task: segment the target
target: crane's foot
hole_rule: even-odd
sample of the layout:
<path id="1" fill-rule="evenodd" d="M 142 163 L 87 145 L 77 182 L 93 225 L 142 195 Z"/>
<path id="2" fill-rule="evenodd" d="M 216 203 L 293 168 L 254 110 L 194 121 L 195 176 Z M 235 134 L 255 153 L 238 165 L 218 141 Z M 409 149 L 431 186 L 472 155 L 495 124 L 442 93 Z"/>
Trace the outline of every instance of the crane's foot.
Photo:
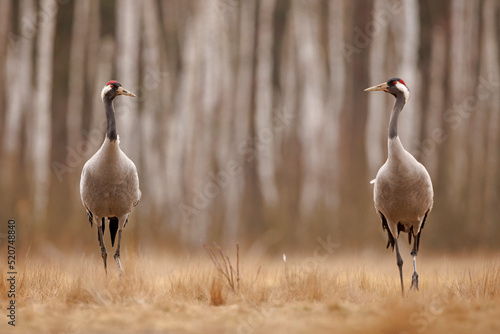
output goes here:
<path id="1" fill-rule="evenodd" d="M 419 291 L 418 282 L 418 276 L 417 272 L 414 272 L 412 276 L 412 282 L 410 288 L 410 292 L 413 288 L 415 291 Z"/>
<path id="2" fill-rule="evenodd" d="M 120 278 L 122 274 L 122 269 L 120 259 L 120 254 L 118 250 L 114 255 L 114 259 L 116 260 L 118 266 L 119 272 Z"/>

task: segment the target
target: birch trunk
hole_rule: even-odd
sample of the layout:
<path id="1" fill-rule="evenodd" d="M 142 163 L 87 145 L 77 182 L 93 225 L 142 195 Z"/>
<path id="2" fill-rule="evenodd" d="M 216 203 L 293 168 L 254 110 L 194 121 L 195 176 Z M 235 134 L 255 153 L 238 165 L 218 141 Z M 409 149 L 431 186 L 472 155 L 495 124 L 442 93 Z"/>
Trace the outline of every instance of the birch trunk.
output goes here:
<path id="1" fill-rule="evenodd" d="M 197 223 L 201 216 L 207 214 L 208 204 L 199 207 L 198 213 L 188 218 L 181 216 L 182 212 L 180 206 L 184 204 L 194 206 L 194 199 L 196 195 L 195 184 L 191 178 L 193 166 L 189 164 L 189 155 L 192 151 L 195 119 L 195 102 L 192 97 L 197 95 L 196 86 L 198 66 L 198 47 L 197 30 L 199 29 L 196 14 L 187 18 L 183 49 L 181 51 L 182 63 L 185 64 L 180 75 L 180 81 L 175 99 L 174 116 L 170 119 L 168 144 L 169 148 L 167 159 L 167 188 L 169 192 L 169 201 L 175 203 L 177 216 L 173 219 L 174 226 L 179 228 L 178 233 L 181 233 L 181 240 L 188 243 L 190 239 L 189 232 L 192 225 Z"/>
<path id="2" fill-rule="evenodd" d="M 387 126 L 389 122 L 390 112 L 390 105 L 387 101 L 385 94 L 368 94 L 368 109 L 366 135 L 367 158 L 369 170 L 369 178 L 374 179 L 378 170 L 383 164 L 387 158 Z M 387 52 L 389 22 L 381 21 L 378 25 L 378 29 L 370 45 L 369 66 L 369 70 L 370 86 L 380 83 L 388 79 L 393 74 L 388 74 L 382 65 L 386 60 Z M 377 0 L 374 4 L 374 12 L 378 12 L 386 10 L 386 0 Z M 406 80 L 403 76 L 403 80 Z"/>
<path id="3" fill-rule="evenodd" d="M 41 222 L 45 218 L 49 195 L 48 193 L 50 176 L 49 171 L 50 162 L 51 136 L 51 105 L 53 70 L 53 57 L 57 11 L 58 7 L 51 0 L 41 0 L 41 9 L 50 7 L 52 15 L 47 16 L 39 22 L 39 29 L 37 39 L 36 80 L 36 85 L 33 108 L 37 111 L 33 113 L 33 132 L 32 137 L 34 138 L 32 155 L 33 159 L 34 201 L 34 219 Z"/>
<path id="4" fill-rule="evenodd" d="M 69 89 L 67 123 L 67 127 L 68 143 L 69 147 L 74 148 L 81 139 L 82 121 L 84 107 L 85 89 L 85 60 L 88 29 L 89 27 L 89 10 L 90 2 L 87 0 L 76 0 L 74 5 L 73 24 L 73 29 L 71 41 L 69 79 Z"/>
<path id="5" fill-rule="evenodd" d="M 303 180 L 301 198 L 301 211 L 305 214 L 311 214 L 312 210 L 324 197 L 322 190 L 320 176 L 324 149 L 322 140 L 324 135 L 323 129 L 325 109 L 322 83 L 326 82 L 324 78 L 325 71 L 321 71 L 319 66 L 309 66 L 313 64 L 320 64 L 324 63 L 319 45 L 319 1 L 310 1 L 306 2 L 295 2 L 292 7 L 292 14 L 296 37 L 299 44 L 298 53 L 298 70 L 302 76 L 301 94 L 301 103 L 299 111 L 300 139 L 304 148 L 302 152 L 303 169 Z"/>
<path id="6" fill-rule="evenodd" d="M 4 65 L 6 61 L 7 57 L 7 50 L 9 43 L 8 36 L 9 30 L 8 32 L 10 21 L 11 23 L 10 17 L 12 17 L 11 10 L 11 1 L 2 1 L 0 4 L 0 63 L 3 66 L 0 66 L 0 82 L 7 84 L 8 82 L 6 76 L 6 69 Z M 5 109 L 5 91 L 1 89 L 0 94 L 0 108 Z M 0 129 L 3 129 L 3 117 L 0 117 Z M 3 147 L 3 138 L 0 137 L 0 147 Z M 0 157 L 2 152 L 0 150 Z M 0 116 L 2 116 L 1 112 Z"/>
<path id="7" fill-rule="evenodd" d="M 12 177 L 17 169 L 16 163 L 19 159 L 21 152 L 20 153 L 21 130 L 23 115 L 31 109 L 31 92 L 34 88 L 32 82 L 32 63 L 33 45 L 34 37 L 26 34 L 20 23 L 18 38 L 10 37 L 8 46 L 6 52 L 6 65 L 5 86 L 7 91 L 6 104 L 5 127 L 3 141 L 3 157 L 5 165 L 2 171 L 1 179 L 7 184 L 16 181 Z M 35 15 L 35 8 L 33 0 L 23 0 L 20 5 L 20 12 L 21 20 L 28 20 Z"/>
<path id="8" fill-rule="evenodd" d="M 479 110 L 488 110 L 487 117 L 483 124 L 484 141 L 486 144 L 483 148 L 485 151 L 485 161 L 483 175 L 485 179 L 484 184 L 484 206 L 485 218 L 479 233 L 479 237 L 483 240 L 489 241 L 492 245 L 496 244 L 495 238 L 491 238 L 491 233 L 499 219 L 496 214 L 499 197 L 497 184 L 499 159 L 498 150 L 500 143 L 500 112 L 498 107 L 500 104 L 500 87 L 491 85 L 488 87 L 483 83 L 491 78 L 500 78 L 500 70 L 498 61 L 499 57 L 499 51 L 496 41 L 498 37 L 495 33 L 496 18 L 495 14 L 498 7 L 498 2 L 491 0 L 486 0 L 484 4 L 483 15 L 483 57 L 481 60 L 481 78 L 480 85 L 482 89 L 477 91 L 478 107 Z"/>
<path id="9" fill-rule="evenodd" d="M 140 37 L 141 33 L 140 16 L 141 11 L 140 9 L 141 3 L 134 0 L 121 0 L 116 8 L 116 28 L 115 33 L 117 44 L 117 52 L 115 56 L 116 66 L 117 80 L 126 88 L 135 93 L 139 97 L 118 99 L 115 102 L 117 125 L 117 132 L 123 134 L 120 140 L 121 146 L 132 161 L 138 161 L 139 156 L 140 136 L 136 126 L 139 122 L 138 113 L 138 100 L 142 100 L 140 87 L 139 74 Z"/>
<path id="10" fill-rule="evenodd" d="M 144 102 L 142 110 L 141 123 L 142 142 L 141 159 L 141 164 L 143 167 L 143 175 L 142 182 L 149 191 L 145 193 L 146 202 L 143 209 L 150 212 L 152 208 L 156 213 L 164 202 L 163 193 L 163 187 L 159 186 L 159 182 L 163 184 L 163 172 L 161 168 L 161 154 L 163 145 L 160 134 L 156 125 L 160 123 L 159 110 L 161 95 L 163 90 L 170 90 L 168 83 L 162 75 L 160 64 L 160 41 L 159 32 L 160 26 L 157 3 L 153 0 L 148 0 L 144 3 L 143 10 L 143 47 L 142 54 L 144 73 L 141 84 L 144 88 L 142 97 Z"/>
<path id="11" fill-rule="evenodd" d="M 337 152 L 339 148 L 340 137 L 340 117 L 341 111 L 344 101 L 344 96 L 345 68 L 343 56 L 339 51 L 339 47 L 344 41 L 344 24 L 343 20 L 344 6 L 343 1 L 337 1 L 329 3 L 329 25 L 328 29 L 329 39 L 328 43 L 330 75 L 330 98 L 328 102 L 328 108 L 326 108 L 327 118 L 326 126 L 330 129 L 325 132 L 326 140 L 328 144 L 326 148 L 327 152 Z M 327 199 L 327 205 L 333 212 L 338 213 L 340 200 L 339 195 L 339 185 L 340 173 L 338 159 L 334 154 L 327 154 L 326 172 L 330 177 L 330 182 L 328 182 Z M 335 234 L 339 235 L 340 222 L 336 219 L 330 219 L 328 223 L 335 227 Z"/>
<path id="12" fill-rule="evenodd" d="M 279 134 L 274 131 L 270 125 L 273 117 L 273 98 L 272 75 L 272 46 L 273 42 L 272 25 L 272 17 L 275 0 L 262 1 L 259 10 L 259 15 L 258 32 L 259 36 L 258 45 L 255 52 L 257 52 L 257 66 L 255 70 L 257 73 L 256 110 L 256 124 L 257 140 L 260 147 L 257 158 L 259 181 L 262 186 L 263 197 L 266 204 L 272 206 L 276 205 L 278 201 L 278 192 L 275 179 L 275 139 Z"/>
<path id="13" fill-rule="evenodd" d="M 416 111 L 420 110 L 420 83 L 421 77 L 417 67 L 418 59 L 420 23 L 419 20 L 419 4 L 417 0 L 409 0 L 401 3 L 402 7 L 401 13 L 395 16 L 394 35 L 396 39 L 397 48 L 401 50 L 399 56 L 398 72 L 397 76 L 401 77 L 407 84 L 411 90 L 411 101 L 405 106 L 404 115 L 399 121 L 400 137 L 406 149 L 410 152 L 415 152 L 418 144 L 418 136 L 420 120 L 420 114 Z"/>

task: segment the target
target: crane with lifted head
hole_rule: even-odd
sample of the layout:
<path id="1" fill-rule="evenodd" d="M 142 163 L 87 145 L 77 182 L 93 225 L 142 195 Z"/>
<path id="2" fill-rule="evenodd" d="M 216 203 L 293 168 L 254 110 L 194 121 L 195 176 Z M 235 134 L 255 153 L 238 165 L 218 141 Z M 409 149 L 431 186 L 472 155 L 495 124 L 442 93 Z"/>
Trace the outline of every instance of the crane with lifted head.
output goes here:
<path id="1" fill-rule="evenodd" d="M 374 181 L 374 200 L 375 208 L 381 218 L 383 229 L 387 231 L 388 239 L 387 248 L 390 246 L 396 249 L 397 264 L 399 269 L 402 293 L 404 294 L 403 272 L 402 274 L 403 260 L 399 252 L 398 239 L 400 232 L 408 233 L 408 239 L 411 246 L 413 240 L 413 247 L 411 253 L 413 260 L 413 274 L 410 289 L 418 290 L 419 279 L 416 268 L 416 259 L 419 248 L 420 237 L 427 217 L 433 206 L 433 192 L 432 181 L 425 167 L 412 156 L 409 152 L 405 150 L 398 135 L 398 120 L 401 113 L 410 96 L 410 92 L 403 80 L 399 78 L 393 78 L 381 84 L 365 89 L 365 91 L 382 91 L 393 95 L 396 99 L 390 118 L 388 138 L 388 157 L 386 162 L 379 170 Z"/>
<path id="2" fill-rule="evenodd" d="M 136 166 L 119 147 L 119 138 L 116 128 L 115 112 L 113 104 L 114 99 L 120 95 L 135 97 L 135 95 L 123 88 L 121 84 L 116 81 L 109 81 L 100 94 L 105 106 L 107 125 L 106 136 L 104 142 L 100 148 L 85 164 L 82 171 L 80 183 L 80 191 L 82 202 L 87 212 L 91 226 L 95 222 L 98 232 L 98 239 L 105 270 L 107 274 L 107 253 L 103 237 L 105 230 L 105 218 L 108 218 L 112 246 L 114 246 L 115 237 L 118 231 L 117 247 L 114 256 L 121 275 L 122 271 L 120 260 L 120 247 L 122 231 L 128 221 L 128 217 L 133 207 L 137 205 L 141 197 L 141 192 L 139 188 L 139 180 Z"/>

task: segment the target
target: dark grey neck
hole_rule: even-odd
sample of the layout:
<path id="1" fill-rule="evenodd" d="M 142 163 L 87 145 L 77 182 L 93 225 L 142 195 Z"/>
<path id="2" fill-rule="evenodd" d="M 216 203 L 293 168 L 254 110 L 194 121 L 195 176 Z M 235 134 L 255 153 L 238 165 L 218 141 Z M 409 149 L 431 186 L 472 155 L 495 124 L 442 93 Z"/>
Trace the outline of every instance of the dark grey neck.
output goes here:
<path id="1" fill-rule="evenodd" d="M 405 94 L 401 92 L 397 94 L 395 103 L 391 114 L 389 126 L 389 139 L 392 139 L 398 136 L 398 119 L 401 112 L 406 102 Z"/>
<path id="2" fill-rule="evenodd" d="M 105 107 L 106 111 L 107 125 L 106 137 L 111 141 L 116 141 L 117 139 L 116 125 L 114 108 L 113 105 L 113 100 L 105 96 L 103 100 L 104 100 Z"/>

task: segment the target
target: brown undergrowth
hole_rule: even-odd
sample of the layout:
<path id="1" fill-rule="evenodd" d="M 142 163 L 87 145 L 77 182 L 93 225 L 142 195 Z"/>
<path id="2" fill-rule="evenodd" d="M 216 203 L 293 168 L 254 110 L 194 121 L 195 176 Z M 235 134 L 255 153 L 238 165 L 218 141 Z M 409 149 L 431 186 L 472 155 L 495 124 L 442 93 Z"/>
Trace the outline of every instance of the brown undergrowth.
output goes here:
<path id="1" fill-rule="evenodd" d="M 205 253 L 198 256 L 172 258 L 124 253 L 121 258 L 125 273 L 119 278 L 115 264 L 111 262 L 108 277 L 104 273 L 99 256 L 71 256 L 55 258 L 31 257 L 20 264 L 16 285 L 16 303 L 17 325 L 15 329 L 8 326 L 5 318 L 0 323 L 0 332 L 32 333 L 108 333 L 110 329 L 126 333 L 159 333 L 167 331 L 174 333 L 300 333 L 308 330 L 317 333 L 343 332 L 364 333 L 441 333 L 448 330 L 457 333 L 476 332 L 491 333 L 500 332 L 500 262 L 496 254 L 463 256 L 426 255 L 419 258 L 420 292 L 410 292 L 403 298 L 400 294 L 397 270 L 393 257 L 386 253 L 364 256 L 336 254 L 315 263 L 291 256 L 285 262 L 280 258 L 252 258 L 213 249 L 213 255 L 224 257 L 230 269 L 226 272 L 222 263 L 220 268 Z M 5 267 L 1 274 L 0 287 L 3 292 L 8 290 Z M 404 272 L 406 284 L 411 281 L 411 265 L 405 263 Z M 0 295 L 1 305 L 7 305 L 8 300 L 5 292 Z M 232 282 L 230 270 L 234 270 Z"/>

